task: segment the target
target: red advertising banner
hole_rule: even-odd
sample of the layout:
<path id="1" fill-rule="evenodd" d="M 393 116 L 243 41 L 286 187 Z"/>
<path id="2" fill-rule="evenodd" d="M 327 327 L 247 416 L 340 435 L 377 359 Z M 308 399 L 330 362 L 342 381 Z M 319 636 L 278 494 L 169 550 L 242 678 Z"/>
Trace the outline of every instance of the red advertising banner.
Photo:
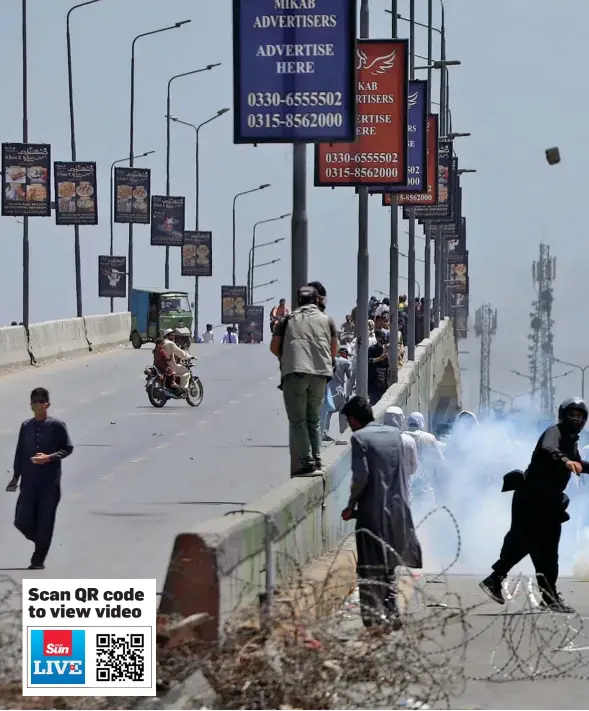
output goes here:
<path id="1" fill-rule="evenodd" d="M 403 185 L 407 183 L 408 121 L 408 40 L 359 40 L 357 46 L 357 105 L 356 140 L 352 143 L 340 143 L 334 144 L 320 143 L 315 145 L 315 186 L 337 187 Z"/>
<path id="2" fill-rule="evenodd" d="M 427 184 L 428 188 L 426 192 L 419 193 L 413 192 L 401 193 L 397 193 L 397 204 L 406 206 L 423 205 L 436 205 L 438 201 L 438 114 L 429 114 L 427 121 Z M 391 206 L 391 193 L 384 193 L 382 202 L 383 206 Z"/>

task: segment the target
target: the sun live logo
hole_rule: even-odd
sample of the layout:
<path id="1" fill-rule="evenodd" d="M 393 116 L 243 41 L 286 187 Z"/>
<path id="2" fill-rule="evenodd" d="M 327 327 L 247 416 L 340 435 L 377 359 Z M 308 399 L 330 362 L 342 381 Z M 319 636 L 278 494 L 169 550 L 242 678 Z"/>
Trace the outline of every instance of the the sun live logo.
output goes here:
<path id="1" fill-rule="evenodd" d="M 83 684 L 85 680 L 85 671 L 84 667 L 85 655 L 85 630 L 31 630 L 30 645 L 30 671 L 32 684 Z"/>

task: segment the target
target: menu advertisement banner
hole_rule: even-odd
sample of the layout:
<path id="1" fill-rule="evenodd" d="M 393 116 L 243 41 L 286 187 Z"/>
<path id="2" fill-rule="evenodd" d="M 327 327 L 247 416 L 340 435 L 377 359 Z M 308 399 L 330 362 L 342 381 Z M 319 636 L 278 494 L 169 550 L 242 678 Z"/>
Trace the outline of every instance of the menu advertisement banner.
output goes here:
<path id="1" fill-rule="evenodd" d="M 427 116 L 426 131 L 426 143 L 427 147 L 426 156 L 426 183 L 421 187 L 426 187 L 426 190 L 422 192 L 410 192 L 402 191 L 397 194 L 397 204 L 405 206 L 420 205 L 433 205 L 437 204 L 438 188 L 437 172 L 438 162 L 438 118 L 437 114 L 431 114 Z M 391 206 L 391 195 L 386 193 L 383 197 L 383 206 Z"/>
<path id="2" fill-rule="evenodd" d="M 449 286 L 452 292 L 465 293 L 468 291 L 468 250 L 459 261 L 448 263 L 448 276 Z"/>
<path id="3" fill-rule="evenodd" d="M 97 178 L 95 162 L 54 162 L 55 201 L 55 212 L 56 224 L 65 226 L 78 225 L 98 225 L 97 198 Z"/>
<path id="4" fill-rule="evenodd" d="M 328 2 L 289 0 L 233 0 L 234 143 L 300 143 L 353 141 L 356 133 L 356 0 L 328 0 Z"/>
<path id="5" fill-rule="evenodd" d="M 379 194 L 387 192 L 425 192 L 427 185 L 427 125 L 428 121 L 427 108 L 427 80 L 410 80 L 408 87 L 408 154 L 407 182 L 406 186 L 376 187 L 370 188 L 370 194 Z"/>
<path id="6" fill-rule="evenodd" d="M 207 277 L 212 276 L 212 232 L 208 231 L 185 231 L 183 239 L 181 258 L 181 276 Z"/>
<path id="7" fill-rule="evenodd" d="M 125 256 L 118 256 L 100 255 L 98 258 L 98 293 L 99 297 L 114 298 L 126 298 L 126 286 L 127 282 L 126 275 L 127 272 Z"/>
<path id="8" fill-rule="evenodd" d="M 361 39 L 357 45 L 357 88 L 356 97 L 358 108 L 355 142 L 338 144 L 320 143 L 315 146 L 315 186 L 336 187 L 353 186 L 382 186 L 407 185 L 408 141 L 408 40 L 369 40 Z"/>
<path id="9" fill-rule="evenodd" d="M 247 286 L 221 286 L 221 323 L 229 325 L 234 324 L 244 323 L 246 319 L 246 311 L 245 311 L 247 295 Z"/>
<path id="10" fill-rule="evenodd" d="M 452 213 L 452 190 L 454 178 L 454 174 L 452 170 L 453 142 L 450 140 L 438 140 L 437 191 L 437 204 L 424 206 L 422 203 L 413 210 L 415 217 L 423 221 L 448 219 Z M 407 220 L 408 212 L 404 207 L 404 212 L 403 217 Z M 403 205 L 407 205 L 406 201 Z"/>
<path id="11" fill-rule="evenodd" d="M 1 215 L 8 217 L 49 217 L 51 213 L 51 147 L 46 144 L 2 143 L 2 172 L 3 182 Z"/>
<path id="12" fill-rule="evenodd" d="M 151 246 L 182 247 L 185 226 L 185 198 L 176 196 L 165 196 L 153 195 L 151 199 Z"/>
<path id="13" fill-rule="evenodd" d="M 115 203 L 114 222 L 126 224 L 132 223 L 137 224 L 150 224 L 150 169 L 122 167 L 114 167 L 114 197 Z"/>
<path id="14" fill-rule="evenodd" d="M 256 343 L 258 344 L 263 342 L 264 322 L 264 307 L 260 305 L 249 305 L 245 307 L 245 321 L 239 324 L 239 332 L 238 334 L 240 343 Z"/>

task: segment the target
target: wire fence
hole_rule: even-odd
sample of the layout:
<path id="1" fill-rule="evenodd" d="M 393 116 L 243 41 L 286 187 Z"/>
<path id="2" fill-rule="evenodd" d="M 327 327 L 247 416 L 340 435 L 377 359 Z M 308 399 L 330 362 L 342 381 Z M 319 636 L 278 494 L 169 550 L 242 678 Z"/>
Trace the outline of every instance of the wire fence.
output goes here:
<path id="1" fill-rule="evenodd" d="M 293 556 L 278 552 L 275 561 L 281 586 L 264 618 L 256 601 L 263 590 L 264 570 L 258 570 L 260 582 L 255 585 L 235 574 L 229 582 L 236 590 L 236 609 L 226 622 L 222 641 L 213 647 L 189 632 L 181 643 L 159 648 L 156 678 L 161 695 L 198 670 L 208 681 L 216 709 L 258 709 L 451 708 L 470 682 L 511 682 L 550 679 L 589 680 L 589 635 L 581 615 L 539 612 L 540 595 L 531 577 L 520 575 L 509 578 L 504 587 L 506 607 L 492 606 L 476 586 L 477 580 L 452 575 L 452 570 L 460 555 L 461 541 L 459 526 L 449 510 L 442 506 L 427 515 L 418 528 L 433 516 L 448 515 L 456 531 L 456 555 L 435 575 L 426 575 L 398 566 L 394 584 L 400 612 L 393 622 L 367 631 L 362 624 L 362 609 L 357 588 L 344 590 L 336 556 L 330 557 L 326 572 L 310 597 L 306 575 Z M 5 708 L 117 709 L 138 708 L 140 700 L 127 697 L 70 697 L 45 699 L 21 698 L 21 627 L 19 586 L 4 576 L 0 601 L 0 707 Z M 193 698 L 183 708 L 202 708 L 203 699 Z M 340 551 L 349 550 L 350 539 L 342 542 Z"/>

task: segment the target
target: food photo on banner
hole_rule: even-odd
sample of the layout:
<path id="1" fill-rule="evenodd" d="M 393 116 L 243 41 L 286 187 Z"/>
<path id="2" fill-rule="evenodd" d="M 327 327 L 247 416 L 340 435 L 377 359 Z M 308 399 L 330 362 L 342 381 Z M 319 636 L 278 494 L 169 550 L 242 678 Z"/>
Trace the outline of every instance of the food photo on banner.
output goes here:
<path id="1" fill-rule="evenodd" d="M 98 255 L 98 293 L 99 297 L 112 298 L 126 298 L 126 279 L 127 273 L 125 256 L 120 256 Z"/>
<path id="2" fill-rule="evenodd" d="M 461 255 L 461 259 L 457 261 L 448 263 L 448 277 L 449 286 L 452 292 L 462 293 L 466 293 L 468 290 L 468 250 L 465 254 Z"/>
<path id="3" fill-rule="evenodd" d="M 208 277 L 212 276 L 212 232 L 208 231 L 184 231 L 181 260 L 181 276 Z"/>
<path id="4" fill-rule="evenodd" d="M 428 121 L 427 108 L 427 80 L 410 80 L 408 86 L 408 130 L 407 153 L 408 157 L 407 182 L 405 186 L 392 186 L 388 187 L 376 186 L 370 188 L 370 194 L 397 193 L 402 191 L 423 192 L 427 189 L 427 125 Z"/>
<path id="5" fill-rule="evenodd" d="M 452 140 L 438 140 L 437 183 L 437 202 L 432 205 L 422 205 L 414 206 L 413 212 L 415 217 L 421 221 L 442 220 L 449 219 L 452 214 L 452 188 L 454 178 L 452 168 L 453 144 Z M 403 218 L 408 220 L 409 214 L 407 207 L 409 203 L 403 202 Z"/>
<path id="6" fill-rule="evenodd" d="M 2 175 L 3 179 L 2 202 L 2 216 L 15 217 L 49 217 L 51 213 L 51 148 L 48 144 L 16 143 L 2 143 Z"/>
<path id="7" fill-rule="evenodd" d="M 98 225 L 97 198 L 97 179 L 95 162 L 56 162 L 54 164 L 55 202 L 55 216 L 57 225 Z"/>
<path id="8" fill-rule="evenodd" d="M 114 167 L 114 197 L 115 201 L 114 222 L 126 224 L 132 223 L 139 224 L 150 224 L 150 169 L 122 167 Z"/>
<path id="9" fill-rule="evenodd" d="M 233 0 L 234 143 L 310 143 L 320 141 L 353 141 L 356 134 L 356 87 L 355 83 L 356 13 L 356 0 L 328 0 L 327 9 L 315 3 L 268 0 Z"/>
<path id="10" fill-rule="evenodd" d="M 437 172 L 438 164 L 438 118 L 437 114 L 429 114 L 427 118 L 426 127 L 426 176 L 422 192 L 410 192 L 402 191 L 397 194 L 397 205 L 433 205 L 437 204 L 438 188 Z M 383 194 L 382 202 L 383 206 L 391 206 L 391 192 Z"/>
<path id="11" fill-rule="evenodd" d="M 222 313 L 221 323 L 227 325 L 243 323 L 246 319 L 246 314 L 245 310 L 247 294 L 247 286 L 221 286 L 221 315 Z"/>
<path id="12" fill-rule="evenodd" d="M 258 344 L 263 342 L 264 322 L 264 307 L 260 305 L 247 305 L 245 308 L 245 321 L 239 324 L 239 342 L 242 343 Z"/>
<path id="13" fill-rule="evenodd" d="M 315 145 L 315 164 L 314 185 L 320 187 L 369 186 L 384 186 L 405 185 L 407 180 L 408 152 L 408 40 L 372 40 L 362 39 L 357 42 L 357 121 L 356 138 L 354 142 L 337 144 L 319 143 Z"/>
<path id="14" fill-rule="evenodd" d="M 158 246 L 181 247 L 183 242 L 183 236 L 185 228 L 185 198 L 176 196 L 165 196 L 153 195 L 151 199 L 151 246 Z"/>

